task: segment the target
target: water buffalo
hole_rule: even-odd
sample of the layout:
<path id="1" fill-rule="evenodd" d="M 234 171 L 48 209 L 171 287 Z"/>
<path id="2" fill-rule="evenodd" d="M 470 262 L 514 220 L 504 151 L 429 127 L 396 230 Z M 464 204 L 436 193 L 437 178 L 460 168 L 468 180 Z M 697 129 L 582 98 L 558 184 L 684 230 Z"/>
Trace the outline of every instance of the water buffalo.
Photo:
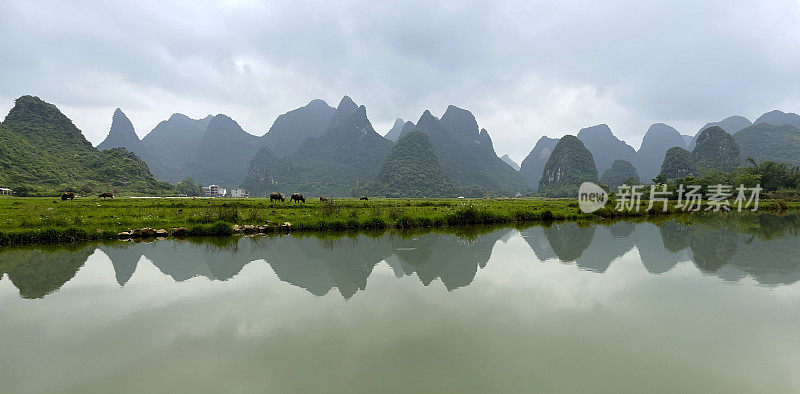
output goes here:
<path id="1" fill-rule="evenodd" d="M 75 197 L 75 194 L 71 192 L 66 192 L 61 195 L 61 199 L 62 201 L 66 201 L 68 199 L 72 201 Z"/>
<path id="2" fill-rule="evenodd" d="M 276 201 L 279 200 L 282 202 L 286 201 L 285 200 L 285 197 L 280 193 L 276 193 L 276 192 L 270 194 L 270 202 Z"/>
<path id="3" fill-rule="evenodd" d="M 304 203 L 306 202 L 306 198 L 299 193 L 293 193 L 290 197 L 290 202 L 300 202 Z"/>
<path id="4" fill-rule="evenodd" d="M 367 196 L 362 196 L 361 195 L 360 200 L 365 200 L 363 201 L 369 200 Z"/>
<path id="5" fill-rule="evenodd" d="M 327 202 L 328 200 L 329 199 L 323 196 L 321 196 L 319 198 L 321 203 L 322 202 Z"/>
<path id="6" fill-rule="evenodd" d="M 114 196 L 111 192 L 104 192 L 99 195 L 98 198 L 102 198 L 104 199 L 111 198 L 113 201 Z"/>

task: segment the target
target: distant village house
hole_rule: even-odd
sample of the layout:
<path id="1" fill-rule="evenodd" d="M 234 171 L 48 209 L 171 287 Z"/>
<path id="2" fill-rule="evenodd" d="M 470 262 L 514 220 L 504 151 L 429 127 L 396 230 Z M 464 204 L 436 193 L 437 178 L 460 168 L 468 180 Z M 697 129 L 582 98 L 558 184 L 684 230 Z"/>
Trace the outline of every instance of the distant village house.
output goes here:
<path id="1" fill-rule="evenodd" d="M 12 195 L 12 189 L 6 188 L 0 188 L 0 195 Z"/>
<path id="2" fill-rule="evenodd" d="M 210 185 L 203 188 L 206 197 L 222 197 L 226 196 L 227 192 L 227 190 L 217 185 Z"/>
<path id="3" fill-rule="evenodd" d="M 245 189 L 241 188 L 235 188 L 231 190 L 231 197 L 236 198 L 247 198 L 249 197 L 249 193 L 247 193 Z"/>

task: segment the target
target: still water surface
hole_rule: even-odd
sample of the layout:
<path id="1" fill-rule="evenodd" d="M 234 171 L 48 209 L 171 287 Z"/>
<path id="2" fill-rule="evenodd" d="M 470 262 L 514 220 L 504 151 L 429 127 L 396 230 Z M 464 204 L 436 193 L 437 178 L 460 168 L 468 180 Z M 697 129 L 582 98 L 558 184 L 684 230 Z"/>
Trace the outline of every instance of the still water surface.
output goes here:
<path id="1" fill-rule="evenodd" d="M 0 253 L 0 392 L 256 392 L 402 392 L 573 391 L 612 392 L 790 392 L 800 388 L 800 216 L 718 216 L 689 223 L 622 223 L 581 227 L 573 223 L 523 229 L 498 229 L 466 234 L 356 235 L 335 239 L 290 236 L 217 240 L 213 242 L 164 241 L 80 247 L 76 250 L 13 250 Z"/>

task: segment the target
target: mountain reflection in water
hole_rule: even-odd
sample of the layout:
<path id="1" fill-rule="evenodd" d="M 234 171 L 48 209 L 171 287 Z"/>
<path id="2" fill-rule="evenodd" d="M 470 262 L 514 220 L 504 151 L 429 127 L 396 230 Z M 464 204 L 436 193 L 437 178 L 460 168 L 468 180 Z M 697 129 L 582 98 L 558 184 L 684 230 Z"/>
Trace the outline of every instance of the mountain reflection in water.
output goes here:
<path id="1" fill-rule="evenodd" d="M 389 233 L 376 237 L 353 235 L 335 239 L 325 239 L 309 236 L 238 238 L 197 242 L 166 240 L 149 243 L 125 243 L 67 249 L 25 249 L 0 252 L 0 280 L 10 280 L 23 298 L 41 298 L 57 290 L 70 280 L 98 249 L 111 260 L 117 283 L 123 287 L 133 275 L 143 256 L 164 274 L 179 282 L 196 277 L 225 281 L 235 276 L 248 264 L 268 264 L 282 281 L 302 288 L 317 296 L 325 295 L 335 287 L 345 300 L 366 288 L 368 279 L 376 265 L 385 261 L 397 277 L 414 276 L 426 287 L 439 278 L 448 291 L 469 285 L 486 265 L 497 242 L 521 235 L 530 247 L 532 254 L 520 257 L 534 261 L 573 263 L 582 270 L 604 273 L 617 258 L 636 248 L 645 269 L 652 274 L 661 274 L 669 271 L 681 261 L 690 261 L 701 271 L 733 282 L 748 276 L 763 285 L 792 284 L 800 279 L 800 245 L 797 231 L 800 226 L 800 215 L 735 215 L 731 214 L 672 219 L 657 223 L 619 222 L 607 225 L 581 225 L 571 222 L 521 229 L 492 229 L 468 235 L 433 233 L 405 236 Z"/>

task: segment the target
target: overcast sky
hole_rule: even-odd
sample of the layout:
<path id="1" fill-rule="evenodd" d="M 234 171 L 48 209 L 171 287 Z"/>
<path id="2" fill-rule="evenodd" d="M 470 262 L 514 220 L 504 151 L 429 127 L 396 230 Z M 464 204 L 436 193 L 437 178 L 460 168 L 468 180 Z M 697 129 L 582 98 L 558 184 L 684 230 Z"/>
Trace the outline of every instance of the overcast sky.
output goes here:
<path id="1" fill-rule="evenodd" d="M 480 126 L 490 131 L 498 156 L 507 153 L 520 162 L 542 135 L 560 136 L 597 123 L 607 123 L 615 134 L 637 148 L 650 123 L 665 122 L 690 135 L 705 123 L 736 114 L 752 119 L 773 108 L 800 113 L 800 1 L 612 1 L 597 2 L 547 1 L 449 1 L 443 2 L 305 1 L 83 1 L 77 2 L 4 0 L 0 17 L 0 109 L 5 114 L 19 95 L 31 94 L 58 105 L 95 145 L 106 136 L 114 109 L 119 106 L 129 116 L 141 137 L 176 111 L 195 117 L 223 112 L 238 121 L 248 133 L 263 135 L 278 115 L 320 97 L 335 106 L 344 93 L 365 106 L 376 130 L 383 135 L 398 116 L 415 122 L 426 108 L 439 117 L 449 103 L 473 111 Z"/>

